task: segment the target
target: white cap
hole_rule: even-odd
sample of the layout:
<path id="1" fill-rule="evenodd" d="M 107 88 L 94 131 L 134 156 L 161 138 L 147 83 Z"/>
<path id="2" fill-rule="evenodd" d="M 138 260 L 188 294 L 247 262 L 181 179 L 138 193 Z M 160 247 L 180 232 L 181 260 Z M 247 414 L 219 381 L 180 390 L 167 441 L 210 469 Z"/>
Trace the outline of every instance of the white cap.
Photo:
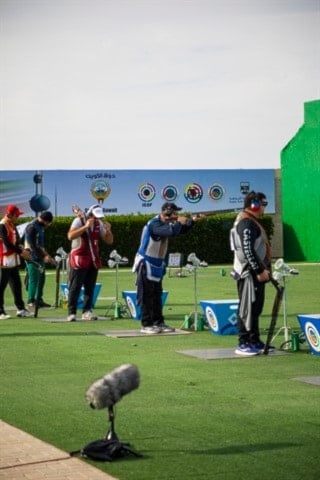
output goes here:
<path id="1" fill-rule="evenodd" d="M 97 218 L 103 218 L 104 216 L 103 210 L 101 206 L 99 205 L 94 205 L 90 207 L 88 211 L 88 215 L 92 214 L 94 216 Z"/>

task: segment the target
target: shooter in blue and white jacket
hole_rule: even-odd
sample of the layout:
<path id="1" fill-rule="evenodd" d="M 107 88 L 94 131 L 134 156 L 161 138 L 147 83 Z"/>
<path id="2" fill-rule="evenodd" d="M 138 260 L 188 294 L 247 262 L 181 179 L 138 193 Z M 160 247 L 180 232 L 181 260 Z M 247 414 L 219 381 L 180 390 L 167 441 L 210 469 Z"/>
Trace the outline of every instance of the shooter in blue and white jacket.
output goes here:
<path id="1" fill-rule="evenodd" d="M 162 309 L 162 280 L 166 272 L 166 264 L 165 260 L 168 248 L 168 239 L 175 236 L 186 233 L 192 228 L 197 217 L 190 218 L 185 216 L 179 216 L 177 212 L 183 209 L 171 202 L 167 202 L 162 205 L 161 213 L 149 220 L 143 229 L 139 247 L 134 262 L 133 271 L 137 273 L 137 303 L 141 308 L 141 333 L 154 334 L 165 332 L 171 332 L 175 329 L 165 324 Z"/>

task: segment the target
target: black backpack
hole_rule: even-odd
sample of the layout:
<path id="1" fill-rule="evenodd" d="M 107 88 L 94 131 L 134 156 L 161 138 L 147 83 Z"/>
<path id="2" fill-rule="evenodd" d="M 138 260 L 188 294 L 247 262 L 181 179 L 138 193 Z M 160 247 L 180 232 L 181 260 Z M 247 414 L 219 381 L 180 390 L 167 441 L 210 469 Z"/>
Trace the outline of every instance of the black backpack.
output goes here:
<path id="1" fill-rule="evenodd" d="M 129 454 L 131 454 L 137 457 L 143 457 L 140 453 L 136 452 L 129 447 L 129 444 L 122 443 L 117 440 L 107 439 L 101 439 L 91 442 L 84 447 L 80 450 L 70 453 L 71 457 L 72 456 L 79 453 L 84 457 L 92 460 L 101 461 L 112 461 L 123 457 Z"/>

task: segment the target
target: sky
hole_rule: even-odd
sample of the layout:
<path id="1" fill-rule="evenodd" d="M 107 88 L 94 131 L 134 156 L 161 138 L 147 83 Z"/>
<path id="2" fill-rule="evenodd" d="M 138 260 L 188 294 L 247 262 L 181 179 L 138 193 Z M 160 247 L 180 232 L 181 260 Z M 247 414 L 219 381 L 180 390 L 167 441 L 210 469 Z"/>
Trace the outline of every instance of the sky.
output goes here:
<path id="1" fill-rule="evenodd" d="M 320 0 L 0 0 L 0 72 L 1 82 L 0 157 L 2 170 L 85 169 L 260 169 L 280 168 L 280 152 L 302 126 L 304 119 L 304 103 L 320 98 Z"/>

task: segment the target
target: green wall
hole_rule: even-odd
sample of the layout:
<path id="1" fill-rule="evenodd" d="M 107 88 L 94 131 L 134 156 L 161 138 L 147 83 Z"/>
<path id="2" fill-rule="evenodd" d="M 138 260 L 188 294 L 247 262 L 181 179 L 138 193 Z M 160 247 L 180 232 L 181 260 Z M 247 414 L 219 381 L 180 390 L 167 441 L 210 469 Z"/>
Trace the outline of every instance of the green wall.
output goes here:
<path id="1" fill-rule="evenodd" d="M 283 240 L 284 257 L 286 261 L 301 261 L 320 262 L 320 99 L 304 103 L 304 124 L 281 152 L 281 165 Z"/>

